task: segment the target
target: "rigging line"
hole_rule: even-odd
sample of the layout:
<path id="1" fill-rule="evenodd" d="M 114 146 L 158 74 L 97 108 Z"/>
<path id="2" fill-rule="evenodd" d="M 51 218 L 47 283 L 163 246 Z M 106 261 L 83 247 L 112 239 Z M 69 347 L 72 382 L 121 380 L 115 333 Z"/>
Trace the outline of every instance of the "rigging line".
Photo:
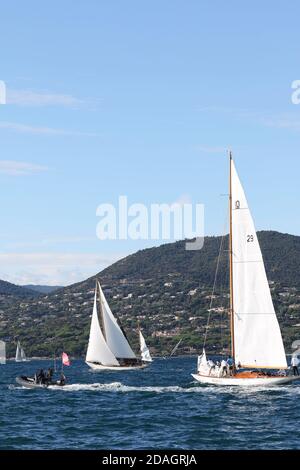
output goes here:
<path id="1" fill-rule="evenodd" d="M 228 294 L 228 290 L 225 286 L 229 286 L 229 273 L 227 269 L 226 268 L 224 279 L 224 281 L 222 282 L 220 291 L 222 300 L 222 305 L 221 305 L 224 310 L 221 313 L 221 323 L 220 327 L 221 331 L 221 349 L 222 355 L 224 350 L 227 346 L 227 342 L 228 338 L 226 340 L 226 326 L 224 326 L 225 320 L 225 312 L 228 312 L 228 296 L 225 295 Z"/>
<path id="2" fill-rule="evenodd" d="M 209 313 L 208 318 L 204 340 L 203 350 L 204 349 L 205 349 L 207 341 L 211 317 L 212 312 L 211 311 L 213 303 L 215 291 L 216 291 L 216 286 L 220 263 L 222 251 L 223 246 L 226 233 L 228 214 L 229 208 L 226 214 L 226 217 L 224 225 L 223 233 L 221 241 L 220 246 L 217 263 L 213 287 L 210 303 Z"/>

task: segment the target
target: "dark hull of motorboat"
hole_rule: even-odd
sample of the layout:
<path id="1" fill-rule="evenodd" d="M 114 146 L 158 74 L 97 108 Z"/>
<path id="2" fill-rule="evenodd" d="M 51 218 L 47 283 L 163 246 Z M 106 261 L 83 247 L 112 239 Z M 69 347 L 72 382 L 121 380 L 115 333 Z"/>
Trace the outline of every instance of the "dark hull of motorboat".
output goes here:
<path id="1" fill-rule="evenodd" d="M 59 386 L 63 386 L 58 383 L 54 382 L 48 384 L 44 384 L 36 383 L 33 378 L 25 377 L 17 377 L 16 380 L 17 384 L 22 386 L 23 387 L 33 389 L 46 389 L 50 386 L 54 386 L 52 385 Z"/>

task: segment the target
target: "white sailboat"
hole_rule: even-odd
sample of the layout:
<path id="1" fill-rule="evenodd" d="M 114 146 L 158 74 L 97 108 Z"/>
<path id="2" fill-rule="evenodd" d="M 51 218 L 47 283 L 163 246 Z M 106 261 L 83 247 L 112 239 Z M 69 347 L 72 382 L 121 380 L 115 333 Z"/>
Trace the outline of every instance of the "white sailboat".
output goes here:
<path id="1" fill-rule="evenodd" d="M 146 359 L 137 357 L 133 351 L 124 333 L 113 314 L 107 302 L 99 282 L 97 280 L 94 302 L 93 312 L 90 331 L 90 335 L 86 359 L 86 363 L 94 370 L 129 370 L 145 368 L 150 363 Z M 98 314 L 98 304 L 101 321 L 100 325 Z"/>
<path id="2" fill-rule="evenodd" d="M 142 330 L 139 330 L 140 348 L 141 353 L 142 361 L 150 363 L 153 362 L 149 349 L 147 345 L 144 337 L 141 331 Z"/>
<path id="3" fill-rule="evenodd" d="M 20 341 L 18 341 L 17 344 L 16 354 L 15 358 L 15 362 L 28 362 L 25 352 L 23 348 L 20 343 Z"/>
<path id="4" fill-rule="evenodd" d="M 0 341 L 0 363 L 1 365 L 5 365 L 6 363 L 6 343 L 4 341 Z"/>
<path id="5" fill-rule="evenodd" d="M 231 155 L 230 156 L 230 245 L 229 249 L 230 257 L 230 307 L 231 329 L 231 343 L 233 366 L 232 374 L 224 377 L 221 368 L 217 371 L 208 360 L 204 350 L 198 361 L 198 372 L 192 376 L 200 383 L 218 385 L 260 386 L 286 384 L 300 379 L 286 374 L 288 367 L 281 333 L 274 307 L 268 282 L 264 263 L 254 224 L 244 191 Z M 266 374 L 266 370 L 274 371 Z"/>
<path id="6" fill-rule="evenodd" d="M 22 362 L 21 353 L 21 348 L 20 343 L 18 340 L 17 346 L 15 360 L 15 362 Z"/>

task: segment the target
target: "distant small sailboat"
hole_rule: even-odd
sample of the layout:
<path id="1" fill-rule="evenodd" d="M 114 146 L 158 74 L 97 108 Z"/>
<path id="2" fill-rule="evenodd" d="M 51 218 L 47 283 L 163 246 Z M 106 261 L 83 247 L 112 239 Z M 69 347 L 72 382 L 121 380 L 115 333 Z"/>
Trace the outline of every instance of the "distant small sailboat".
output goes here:
<path id="1" fill-rule="evenodd" d="M 20 341 L 18 341 L 17 344 L 16 354 L 15 358 L 15 362 L 29 362 L 27 358 L 24 350 L 22 346 L 21 345 Z"/>
<path id="2" fill-rule="evenodd" d="M 139 330 L 140 344 L 140 348 L 142 361 L 151 363 L 153 360 L 150 353 L 149 349 L 147 345 L 144 337 L 141 331 L 142 330 Z"/>
<path id="3" fill-rule="evenodd" d="M 5 365 L 6 363 L 6 343 L 4 341 L 0 341 L 0 363 L 1 365 Z"/>
<path id="4" fill-rule="evenodd" d="M 89 341 L 86 359 L 86 363 L 94 370 L 100 371 L 103 370 L 129 370 L 146 368 L 150 361 L 145 358 L 149 357 L 145 348 L 144 357 L 138 358 L 133 351 L 123 330 L 118 323 L 111 310 L 107 302 L 99 282 L 97 280 L 94 302 Z M 98 304 L 100 313 L 101 325 L 100 324 L 98 314 Z M 145 341 L 140 345 L 147 348 Z"/>
<path id="5" fill-rule="evenodd" d="M 198 361 L 198 372 L 192 376 L 199 382 L 203 384 L 239 386 L 264 386 L 286 384 L 300 379 L 286 374 L 287 362 L 281 333 L 274 307 L 269 286 L 264 263 L 253 220 L 244 191 L 231 155 L 230 156 L 230 230 L 229 243 L 230 265 L 230 312 L 231 334 L 231 362 L 232 370 L 230 374 L 226 373 L 226 367 L 217 369 L 213 363 L 207 360 L 205 348 Z M 269 373 L 263 372 L 270 369 Z"/>

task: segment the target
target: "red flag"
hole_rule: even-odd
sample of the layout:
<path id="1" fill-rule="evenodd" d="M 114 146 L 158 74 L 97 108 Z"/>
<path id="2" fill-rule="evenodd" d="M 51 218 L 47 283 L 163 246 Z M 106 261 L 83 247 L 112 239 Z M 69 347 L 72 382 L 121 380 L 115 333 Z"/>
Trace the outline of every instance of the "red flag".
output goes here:
<path id="1" fill-rule="evenodd" d="M 62 354 L 62 362 L 64 366 L 70 366 L 71 364 L 70 360 L 68 356 L 64 351 Z"/>

